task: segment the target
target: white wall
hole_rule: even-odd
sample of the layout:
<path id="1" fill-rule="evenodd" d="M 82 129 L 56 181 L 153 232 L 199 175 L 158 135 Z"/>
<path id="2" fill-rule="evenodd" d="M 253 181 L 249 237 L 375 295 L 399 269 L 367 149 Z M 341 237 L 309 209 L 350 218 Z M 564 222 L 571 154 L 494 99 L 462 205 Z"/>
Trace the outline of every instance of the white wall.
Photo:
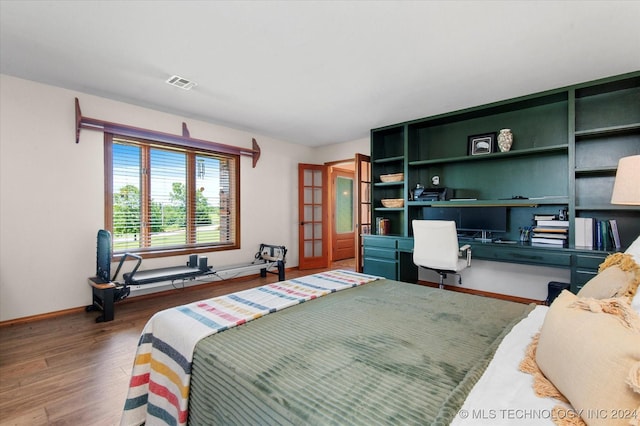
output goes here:
<path id="1" fill-rule="evenodd" d="M 370 137 L 360 139 L 353 141 L 342 143 L 323 146 L 316 148 L 316 152 L 314 154 L 315 160 L 315 164 L 321 164 L 332 161 L 353 159 L 356 153 L 369 155 L 370 151 Z"/>
<path id="2" fill-rule="evenodd" d="M 253 168 L 249 157 L 241 158 L 241 249 L 207 254 L 210 264 L 221 266 L 251 261 L 260 243 L 284 245 L 288 248 L 287 267 L 297 266 L 297 163 L 318 161 L 313 148 L 281 141 L 255 134 L 214 125 L 106 99 L 0 74 L 0 225 L 0 321 L 80 307 L 91 303 L 91 292 L 86 278 L 95 274 L 96 231 L 104 226 L 103 132 L 82 129 L 79 145 L 75 143 L 74 98 L 78 96 L 83 116 L 181 135 L 182 121 L 187 122 L 191 137 L 251 148 L 251 138 L 256 138 L 262 152 L 257 167 Z M 144 269 L 183 264 L 187 257 L 170 257 L 144 260 Z"/>
<path id="3" fill-rule="evenodd" d="M 472 266 L 462 271 L 462 285 L 458 284 L 458 277 L 449 274 L 444 284 L 470 289 L 536 300 L 546 300 L 548 291 L 548 281 L 570 282 L 570 269 L 537 266 L 472 259 Z M 423 269 L 419 273 L 419 279 L 436 283 L 440 280 L 437 273 Z"/>

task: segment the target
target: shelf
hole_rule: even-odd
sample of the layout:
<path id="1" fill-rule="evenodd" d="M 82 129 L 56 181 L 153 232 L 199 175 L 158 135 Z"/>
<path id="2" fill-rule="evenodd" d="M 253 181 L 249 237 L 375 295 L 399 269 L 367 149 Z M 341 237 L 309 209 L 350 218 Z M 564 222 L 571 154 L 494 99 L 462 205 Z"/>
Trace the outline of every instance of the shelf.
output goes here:
<path id="1" fill-rule="evenodd" d="M 630 133 L 640 131 L 640 123 L 631 123 L 633 124 L 625 125 L 597 128 L 593 129 L 577 131 L 575 133 L 576 138 L 581 138 L 594 137 L 613 134 L 619 134 Z"/>
<path id="2" fill-rule="evenodd" d="M 437 201 L 410 201 L 406 204 L 409 206 L 422 206 L 453 207 L 476 206 L 495 206 L 518 207 L 534 207 L 540 205 L 565 205 L 569 203 L 569 197 L 565 196 L 557 196 L 559 197 L 554 197 L 531 199 L 519 199 L 497 200 L 479 200 Z"/>
<path id="3" fill-rule="evenodd" d="M 373 162 L 377 164 L 395 162 L 399 162 L 404 160 L 404 156 L 394 156 L 396 157 L 391 157 L 381 158 L 373 160 Z"/>
<path id="4" fill-rule="evenodd" d="M 635 211 L 640 212 L 640 206 L 626 205 L 598 204 L 600 205 L 576 205 L 575 210 L 586 211 Z"/>
<path id="5" fill-rule="evenodd" d="M 375 207 L 374 210 L 377 211 L 388 211 L 386 212 L 395 211 L 404 211 L 404 208 L 397 208 L 379 207 Z"/>
<path id="6" fill-rule="evenodd" d="M 568 151 L 568 144 L 561 144 L 551 146 L 502 152 L 488 154 L 484 155 L 453 157 L 437 159 L 412 161 L 408 162 L 410 166 L 416 166 L 431 165 L 449 163 L 456 163 L 470 161 L 474 161 L 493 160 L 503 158 L 511 158 L 516 157 L 558 152 L 563 152 Z"/>
<path id="7" fill-rule="evenodd" d="M 376 187 L 399 187 L 404 186 L 404 179 L 403 181 L 389 182 L 377 182 L 373 184 Z"/>
<path id="8" fill-rule="evenodd" d="M 437 126 L 463 121 L 472 120 L 489 116 L 492 116 L 549 105 L 565 103 L 568 101 L 568 92 L 564 89 L 555 89 L 542 93 L 534 94 L 484 105 L 473 107 L 429 117 L 410 121 L 405 123 L 414 128 Z"/>
<path id="9" fill-rule="evenodd" d="M 609 167 L 586 167 L 576 168 L 575 171 L 576 175 L 592 175 L 596 174 L 607 175 L 615 175 L 617 168 L 616 166 L 611 166 Z"/>

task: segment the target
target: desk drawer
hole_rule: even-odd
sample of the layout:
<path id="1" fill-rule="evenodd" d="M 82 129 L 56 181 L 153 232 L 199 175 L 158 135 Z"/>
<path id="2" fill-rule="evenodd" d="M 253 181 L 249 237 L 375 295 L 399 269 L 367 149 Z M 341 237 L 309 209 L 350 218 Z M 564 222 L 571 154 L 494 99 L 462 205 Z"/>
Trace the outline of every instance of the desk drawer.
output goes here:
<path id="1" fill-rule="evenodd" d="M 576 285 L 581 288 L 586 283 L 597 275 L 597 273 L 595 272 L 583 271 L 576 271 L 575 276 Z"/>
<path id="2" fill-rule="evenodd" d="M 373 247 L 365 246 L 364 249 L 364 258 L 374 258 L 381 259 L 396 260 L 396 253 L 395 249 L 389 249 Z"/>
<path id="3" fill-rule="evenodd" d="M 562 253 L 556 250 L 540 250 L 524 248 L 513 249 L 491 246 L 474 245 L 472 249 L 472 258 L 529 264 L 547 266 L 571 267 L 571 255 L 567 253 Z"/>
<path id="4" fill-rule="evenodd" d="M 393 280 L 397 280 L 397 262 L 395 261 L 369 258 L 365 255 L 363 268 L 363 272 L 366 274 L 381 276 Z"/>
<path id="5" fill-rule="evenodd" d="M 372 246 L 378 247 L 394 249 L 396 248 L 397 239 L 392 237 L 367 236 L 365 236 L 363 242 L 365 247 L 374 247 Z"/>
<path id="6" fill-rule="evenodd" d="M 596 271 L 598 270 L 599 266 L 604 260 L 608 254 L 594 255 L 576 255 L 576 267 L 578 268 L 595 270 Z"/>

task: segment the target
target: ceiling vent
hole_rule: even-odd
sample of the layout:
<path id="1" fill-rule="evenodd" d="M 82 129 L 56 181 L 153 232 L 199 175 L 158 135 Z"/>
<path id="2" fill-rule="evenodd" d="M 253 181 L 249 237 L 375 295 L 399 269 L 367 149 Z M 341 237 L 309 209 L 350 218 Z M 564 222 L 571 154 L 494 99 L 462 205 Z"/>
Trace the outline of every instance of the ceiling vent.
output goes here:
<path id="1" fill-rule="evenodd" d="M 197 85 L 197 83 L 176 75 L 175 75 L 166 80 L 166 83 L 185 90 L 189 90 L 195 86 Z"/>

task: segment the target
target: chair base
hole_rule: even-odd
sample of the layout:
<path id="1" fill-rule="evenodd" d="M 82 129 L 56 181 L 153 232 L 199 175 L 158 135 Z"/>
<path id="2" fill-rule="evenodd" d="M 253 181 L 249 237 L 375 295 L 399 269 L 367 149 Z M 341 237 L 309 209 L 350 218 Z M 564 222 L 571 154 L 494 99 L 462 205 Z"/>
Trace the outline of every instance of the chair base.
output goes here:
<path id="1" fill-rule="evenodd" d="M 458 278 L 458 284 L 461 285 L 462 281 L 461 274 L 449 271 L 436 271 L 439 275 L 440 279 L 439 280 L 439 289 L 444 289 L 444 279 L 446 279 L 449 273 L 457 276 Z"/>

